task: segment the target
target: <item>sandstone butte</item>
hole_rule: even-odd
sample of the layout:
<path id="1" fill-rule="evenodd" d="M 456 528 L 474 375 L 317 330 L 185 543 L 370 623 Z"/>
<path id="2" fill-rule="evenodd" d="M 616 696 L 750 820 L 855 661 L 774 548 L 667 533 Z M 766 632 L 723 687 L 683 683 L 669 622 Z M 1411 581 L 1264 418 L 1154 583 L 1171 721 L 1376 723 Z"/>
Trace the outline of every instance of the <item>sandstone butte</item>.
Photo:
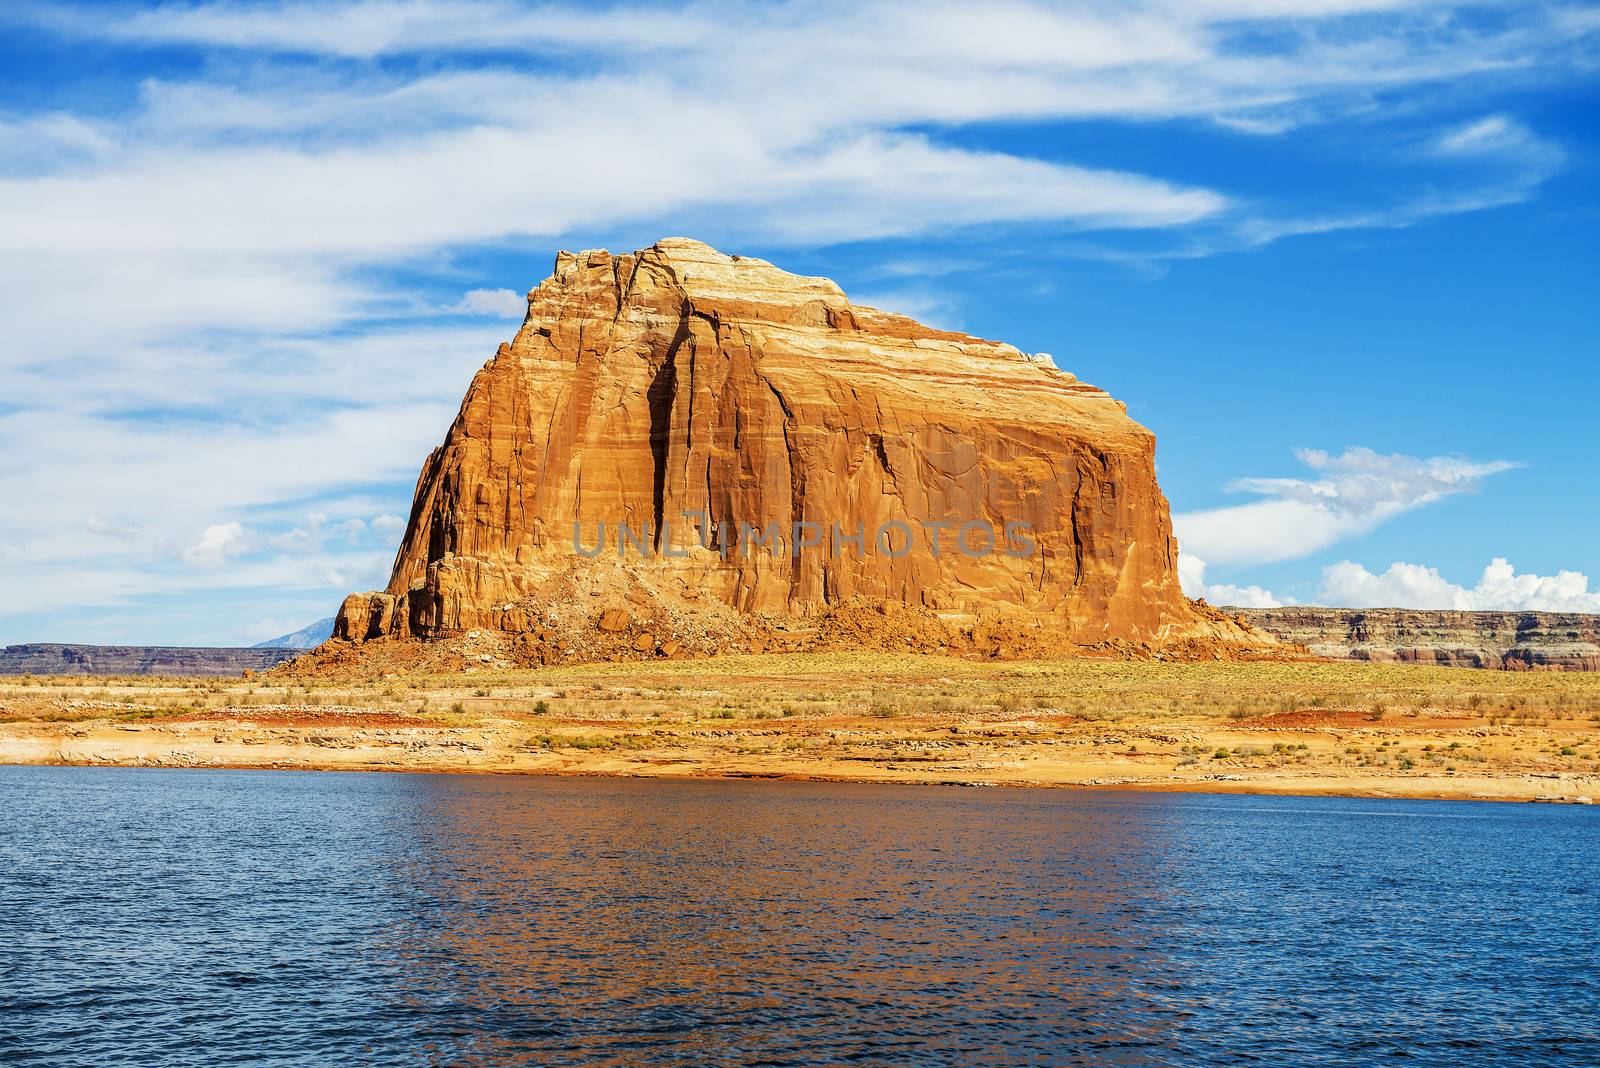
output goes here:
<path id="1" fill-rule="evenodd" d="M 1016 655 L 1085 645 L 1212 654 L 1273 639 L 1181 594 L 1168 505 L 1156 482 L 1153 435 L 1108 394 L 1010 345 L 928 327 L 904 316 L 852 304 L 832 280 L 792 275 L 758 259 L 726 255 L 694 240 L 671 238 L 629 255 L 560 252 L 551 276 L 530 293 L 524 325 L 475 376 L 444 442 L 425 462 L 387 589 L 345 599 L 329 649 L 377 640 L 491 639 L 493 656 L 530 664 L 591 657 L 845 646 Z M 775 523 L 784 536 L 776 553 L 756 540 Z M 637 536 L 618 553 L 619 523 Z"/>

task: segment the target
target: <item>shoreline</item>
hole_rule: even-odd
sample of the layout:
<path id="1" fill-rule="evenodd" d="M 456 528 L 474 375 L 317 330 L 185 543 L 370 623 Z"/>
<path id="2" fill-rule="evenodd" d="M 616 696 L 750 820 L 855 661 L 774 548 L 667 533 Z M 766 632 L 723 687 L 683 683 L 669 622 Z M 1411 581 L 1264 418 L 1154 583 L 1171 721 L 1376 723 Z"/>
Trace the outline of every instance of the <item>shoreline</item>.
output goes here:
<path id="1" fill-rule="evenodd" d="M 1232 767 L 1184 774 L 1174 770 L 1134 773 L 1128 758 L 1061 760 L 1037 753 L 1002 764 L 984 755 L 927 769 L 922 761 L 870 756 L 790 758 L 777 754 L 738 756 L 704 745 L 688 752 L 622 754 L 602 749 L 529 752 L 496 739 L 497 728 L 403 727 L 410 737 L 376 739 L 363 733 L 384 728 L 259 725 L 248 719 L 211 719 L 134 725 L 102 721 L 63 731 L 53 724 L 0 724 L 0 765 L 337 772 L 380 772 L 722 780 L 767 780 L 974 788 L 1113 789 L 1158 792 L 1593 804 L 1600 795 L 1600 773 L 1518 772 L 1470 776 L 1405 772 L 1334 775 L 1322 769 Z M 667 744 L 693 743 L 691 732 L 673 732 Z M 553 723 L 551 729 L 581 729 L 589 724 Z"/>
<path id="2" fill-rule="evenodd" d="M 1600 677 L 1563 673 L 1495 673 L 1411 666 L 1337 663 L 1178 663 L 1077 660 L 989 662 L 890 654 L 766 654 L 704 660 L 588 665 L 557 669 L 319 680 L 279 674 L 237 680 L 61 677 L 0 681 L 0 763 L 30 765 L 392 771 L 794 781 L 1581 803 L 1600 801 Z"/>
<path id="3" fill-rule="evenodd" d="M 1223 782 L 1124 781 L 1110 782 L 1056 782 L 1021 780 L 1001 781 L 856 777 L 788 771 L 713 771 L 653 774 L 579 769 L 350 765 L 321 762 L 259 764 L 255 763 L 160 763 L 87 759 L 76 760 L 17 761 L 0 759 L 0 767 L 67 767 L 130 770 L 196 770 L 464 776 L 481 775 L 504 777 L 597 779 L 650 779 L 667 781 L 832 783 L 881 787 L 938 787 L 956 789 L 1020 789 L 1104 792 L 1174 793 L 1237 796 L 1331 797 L 1356 799 L 1527 804 L 1561 804 L 1582 807 L 1600 804 L 1600 799 L 1584 795 L 1568 796 L 1469 793 L 1424 790 L 1400 792 L 1352 787 L 1319 787 L 1263 781 Z M 1381 780 L 1391 785 L 1407 780 Z"/>

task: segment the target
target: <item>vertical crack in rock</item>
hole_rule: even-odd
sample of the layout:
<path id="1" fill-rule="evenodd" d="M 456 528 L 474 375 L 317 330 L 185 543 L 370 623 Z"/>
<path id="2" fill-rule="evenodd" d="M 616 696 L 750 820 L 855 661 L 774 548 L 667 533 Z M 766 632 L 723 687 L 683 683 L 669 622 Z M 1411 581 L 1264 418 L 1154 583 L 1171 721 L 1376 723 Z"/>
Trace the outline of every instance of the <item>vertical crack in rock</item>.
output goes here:
<path id="1" fill-rule="evenodd" d="M 676 360 L 678 352 L 689 336 L 687 321 L 684 321 L 668 346 L 663 360 L 652 376 L 646 395 L 650 423 L 648 437 L 652 461 L 652 494 L 653 548 L 658 554 L 662 549 L 662 540 L 665 529 L 664 501 L 669 446 L 674 428 L 672 422 L 677 386 Z"/>

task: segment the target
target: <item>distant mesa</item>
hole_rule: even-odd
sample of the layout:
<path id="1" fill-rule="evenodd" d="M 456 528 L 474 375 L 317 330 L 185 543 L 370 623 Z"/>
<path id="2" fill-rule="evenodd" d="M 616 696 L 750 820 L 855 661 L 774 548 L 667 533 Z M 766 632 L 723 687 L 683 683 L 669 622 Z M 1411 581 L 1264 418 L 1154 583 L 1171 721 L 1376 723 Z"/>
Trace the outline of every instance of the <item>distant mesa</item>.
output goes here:
<path id="1" fill-rule="evenodd" d="M 631 254 L 560 252 L 552 275 L 529 295 L 525 324 L 474 377 L 453 426 L 422 467 L 406 531 L 386 589 L 345 599 L 327 653 L 381 639 L 458 642 L 466 654 L 518 663 L 794 648 L 868 648 L 1020 655 L 1089 644 L 1127 650 L 1178 649 L 1209 656 L 1273 640 L 1181 594 L 1169 510 L 1154 475 L 1154 437 L 1105 392 L 1007 344 L 930 328 L 902 315 L 853 304 L 831 280 L 789 274 L 761 260 L 727 255 L 692 239 L 672 238 Z"/>
<path id="2" fill-rule="evenodd" d="M 1289 607 L 1273 609 L 1227 609 L 1284 641 L 1305 645 L 1314 654 L 1333 658 L 1511 670 L 1600 671 L 1600 615 L 1574 613 Z"/>
<path id="3" fill-rule="evenodd" d="M 111 646 L 47 643 L 22 644 L 0 648 L 0 674 L 123 676 L 135 675 L 237 677 L 248 671 L 266 671 L 325 641 L 331 634 L 334 620 L 331 616 L 299 630 L 248 648 L 207 647 Z"/>
<path id="4" fill-rule="evenodd" d="M 34 643 L 0 647 L 0 675 L 61 675 L 128 676 L 133 675 L 238 677 L 246 671 L 265 671 L 293 658 L 302 651 L 295 649 L 260 648 L 105 646 L 46 643 Z"/>

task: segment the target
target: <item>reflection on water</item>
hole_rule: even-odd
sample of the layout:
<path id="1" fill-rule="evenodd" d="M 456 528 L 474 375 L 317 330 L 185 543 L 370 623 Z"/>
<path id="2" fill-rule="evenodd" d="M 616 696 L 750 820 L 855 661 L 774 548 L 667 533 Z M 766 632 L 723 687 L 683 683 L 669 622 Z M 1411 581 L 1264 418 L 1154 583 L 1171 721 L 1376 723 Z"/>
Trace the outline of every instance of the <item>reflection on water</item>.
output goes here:
<path id="1" fill-rule="evenodd" d="M 1419 1063 L 1600 1064 L 1595 918 L 1600 812 L 1540 806 L 763 783 L 87 769 L 1 768 L 0 1061 L 87 1064 L 941 1064 L 1362 1064 L 1405 1056 Z"/>
<path id="2" fill-rule="evenodd" d="M 429 779 L 435 790 L 413 812 L 412 840 L 422 845 L 399 872 L 408 905 L 393 941 L 412 973 L 406 1008 L 455 1000 L 464 1012 L 488 1007 L 480 1048 L 581 1048 L 591 1059 L 664 1046 L 689 1063 L 736 1062 L 758 1050 L 832 1064 L 869 1044 L 881 1057 L 926 1050 L 977 1056 L 1046 1021 L 1062 1034 L 1123 1045 L 1158 1041 L 1154 1021 L 1109 1010 L 1164 969 L 1131 916 L 1163 894 L 1148 851 L 1129 852 L 1090 807 L 1055 805 L 1053 795 L 1033 795 L 1034 803 L 997 804 L 948 791 L 694 783 L 490 781 L 466 792 L 455 780 Z"/>

